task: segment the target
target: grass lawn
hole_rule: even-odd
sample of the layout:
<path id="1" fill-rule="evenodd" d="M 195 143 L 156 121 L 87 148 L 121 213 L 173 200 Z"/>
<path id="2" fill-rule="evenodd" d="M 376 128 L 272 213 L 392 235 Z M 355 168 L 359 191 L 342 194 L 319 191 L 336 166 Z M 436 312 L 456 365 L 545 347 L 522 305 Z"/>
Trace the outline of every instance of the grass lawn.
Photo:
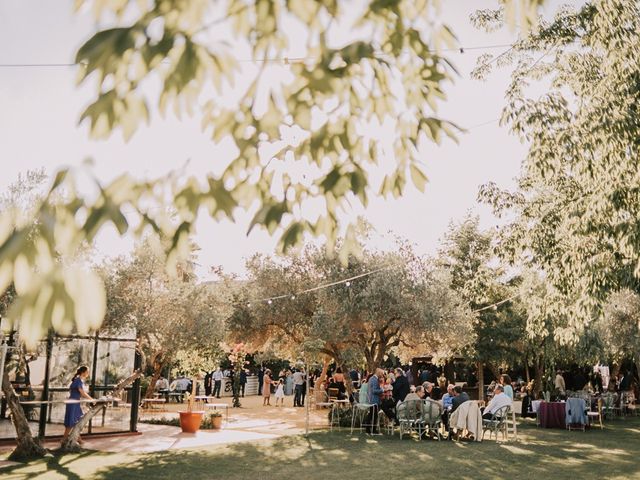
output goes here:
<path id="1" fill-rule="evenodd" d="M 275 479 L 288 480 L 379 479 L 434 478 L 469 479 L 553 479 L 570 478 L 575 480 L 613 478 L 627 479 L 640 477 L 640 418 L 611 421 L 603 431 L 595 429 L 586 432 L 538 429 L 528 421 L 519 428 L 520 442 L 498 443 L 492 440 L 479 443 L 465 443 L 425 441 L 410 438 L 384 437 L 349 436 L 348 432 L 314 433 L 307 439 L 302 436 L 291 436 L 272 441 L 236 444 L 210 449 L 178 450 L 149 454 L 107 454 L 92 452 L 49 459 L 0 470 L 0 478 L 31 479 L 59 478 L 78 479 L 229 479 Z"/>

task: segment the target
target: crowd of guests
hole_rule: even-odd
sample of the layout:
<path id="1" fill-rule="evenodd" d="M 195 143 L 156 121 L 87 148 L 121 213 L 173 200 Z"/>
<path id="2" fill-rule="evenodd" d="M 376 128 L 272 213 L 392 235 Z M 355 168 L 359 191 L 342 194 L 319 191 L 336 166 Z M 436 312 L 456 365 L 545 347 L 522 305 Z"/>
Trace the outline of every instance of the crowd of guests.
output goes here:
<path id="1" fill-rule="evenodd" d="M 263 406 L 270 406 L 271 393 L 275 393 L 275 407 L 284 406 L 285 397 L 293 395 L 293 407 L 304 407 L 306 395 L 306 386 L 307 380 L 304 368 L 288 369 L 280 370 L 277 380 L 270 369 L 261 368 L 258 372 L 258 395 L 263 396 Z"/>
<path id="2" fill-rule="evenodd" d="M 460 405 L 470 400 L 469 396 L 460 385 L 447 384 L 446 379 L 443 375 L 433 376 L 434 372 L 430 372 L 430 376 L 422 375 L 418 378 L 434 378 L 438 383 L 427 380 L 416 386 L 412 384 L 410 372 L 397 367 L 394 371 L 385 371 L 379 368 L 363 382 L 358 394 L 357 402 L 371 405 L 368 416 L 365 421 L 368 433 L 375 433 L 376 426 L 379 422 L 377 416 L 379 411 L 382 411 L 388 420 L 397 424 L 404 408 L 409 400 L 422 400 L 425 406 L 422 410 L 422 421 L 431 424 L 439 418 L 448 430 L 450 416 Z M 489 405 L 489 411 L 493 413 L 493 405 Z"/>

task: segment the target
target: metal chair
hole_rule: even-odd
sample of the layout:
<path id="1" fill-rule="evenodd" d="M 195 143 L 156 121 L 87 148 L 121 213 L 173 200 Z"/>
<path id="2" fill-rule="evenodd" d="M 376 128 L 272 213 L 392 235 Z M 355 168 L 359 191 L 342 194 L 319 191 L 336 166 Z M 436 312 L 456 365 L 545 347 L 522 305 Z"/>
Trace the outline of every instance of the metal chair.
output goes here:
<path id="1" fill-rule="evenodd" d="M 586 424 L 588 423 L 587 404 L 583 398 L 575 397 L 567 399 L 565 406 L 565 422 L 567 430 L 575 430 L 579 429 L 585 432 Z"/>
<path id="2" fill-rule="evenodd" d="M 439 407 L 436 403 L 428 400 L 424 400 L 422 410 L 422 421 L 425 433 L 429 434 L 434 431 L 439 442 L 442 438 L 441 431 L 442 419 Z"/>
<path id="3" fill-rule="evenodd" d="M 490 440 L 492 434 L 495 432 L 496 442 L 498 438 L 498 432 L 502 432 L 504 441 L 507 437 L 507 418 L 509 413 L 510 407 L 507 405 L 505 405 L 492 414 L 491 419 L 483 419 L 482 424 L 483 426 L 482 437 L 483 440 L 486 432 L 486 431 L 490 431 Z"/>
<path id="4" fill-rule="evenodd" d="M 322 391 L 317 392 L 323 396 L 321 397 L 323 397 L 321 402 L 315 401 L 315 405 L 316 409 L 321 408 L 330 408 L 333 406 L 333 402 L 330 401 L 327 392 L 323 391 Z"/>
<path id="5" fill-rule="evenodd" d="M 352 409 L 351 430 L 350 434 L 353 434 L 354 429 L 359 429 L 361 433 L 366 427 L 370 427 L 372 429 L 375 427 L 379 427 L 379 418 L 377 418 L 377 425 L 373 425 L 373 422 L 369 423 L 370 424 L 365 423 L 365 419 L 369 416 L 370 409 L 374 407 L 374 404 L 365 403 L 361 403 L 356 399 L 352 405 Z"/>
<path id="6" fill-rule="evenodd" d="M 587 412 L 587 416 L 589 424 L 591 426 L 594 420 L 599 422 L 600 429 L 603 429 L 603 402 L 602 398 L 597 400 L 596 412 L 590 410 Z M 589 408 L 591 405 L 589 403 Z"/>
<path id="7" fill-rule="evenodd" d="M 422 417 L 423 407 L 424 405 L 422 400 L 409 400 L 400 403 L 396 409 L 396 414 L 398 419 L 399 425 L 400 439 L 402 439 L 404 433 L 408 433 L 417 432 L 421 440 L 424 429 L 424 423 Z"/>
<path id="8" fill-rule="evenodd" d="M 328 401 L 331 401 L 329 402 L 335 401 L 339 399 L 339 389 L 337 388 L 329 388 L 327 389 Z"/>
<path id="9" fill-rule="evenodd" d="M 628 392 L 627 394 L 627 398 L 626 409 L 629 414 L 633 416 L 638 416 L 640 411 L 636 402 L 636 398 L 634 393 L 632 392 Z"/>

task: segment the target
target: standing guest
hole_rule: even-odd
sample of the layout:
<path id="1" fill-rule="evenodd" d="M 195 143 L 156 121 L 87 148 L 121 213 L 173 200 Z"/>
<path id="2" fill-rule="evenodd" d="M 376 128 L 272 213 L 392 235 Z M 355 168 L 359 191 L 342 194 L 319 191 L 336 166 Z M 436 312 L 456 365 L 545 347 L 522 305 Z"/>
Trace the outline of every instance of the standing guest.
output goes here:
<path id="1" fill-rule="evenodd" d="M 409 382 L 402 369 L 397 367 L 396 372 L 396 378 L 392 386 L 392 396 L 395 403 L 396 404 L 405 400 L 406 396 L 410 393 L 410 387 Z"/>
<path id="2" fill-rule="evenodd" d="M 242 368 L 240 372 L 240 384 L 241 396 L 244 397 L 245 395 L 245 390 L 247 382 L 247 374 L 246 369 Z"/>
<path id="3" fill-rule="evenodd" d="M 212 372 L 207 372 L 204 378 L 205 394 L 206 396 L 210 396 L 212 391 Z"/>
<path id="4" fill-rule="evenodd" d="M 491 419 L 493 414 L 503 407 L 512 405 L 512 399 L 504 393 L 504 388 L 501 384 L 496 384 L 494 391 L 494 395 L 483 411 L 483 419 Z"/>
<path id="5" fill-rule="evenodd" d="M 521 387 L 520 396 L 522 401 L 521 416 L 526 418 L 527 417 L 534 417 L 535 415 L 532 411 L 532 403 L 531 398 L 527 390 L 526 386 Z"/>
<path id="6" fill-rule="evenodd" d="M 275 406 L 277 407 L 279 406 L 278 404 L 280 400 L 280 406 L 284 406 L 284 400 L 285 396 L 284 389 L 284 382 L 282 378 L 281 377 L 278 381 L 275 396 L 276 401 Z"/>
<path id="7" fill-rule="evenodd" d="M 429 371 L 425 369 L 421 369 L 419 373 L 419 381 L 422 385 L 428 381 L 429 379 Z"/>
<path id="8" fill-rule="evenodd" d="M 594 389 L 599 393 L 603 391 L 603 382 L 601 373 L 597 370 L 594 375 Z"/>
<path id="9" fill-rule="evenodd" d="M 349 373 L 350 379 L 352 383 L 353 388 L 359 388 L 360 384 L 360 374 L 357 369 L 351 369 Z"/>
<path id="10" fill-rule="evenodd" d="M 293 375 L 294 395 L 294 399 L 293 403 L 294 407 L 302 407 L 304 404 L 302 400 L 303 389 L 305 386 L 305 378 L 304 371 L 298 368 Z"/>
<path id="11" fill-rule="evenodd" d="M 367 374 L 363 377 L 362 381 L 361 386 L 358 393 L 358 403 L 365 404 L 369 402 L 368 395 L 368 382 L 370 378 L 370 376 L 371 375 Z"/>
<path id="12" fill-rule="evenodd" d="M 620 382 L 619 386 L 619 390 L 622 392 L 626 392 L 631 390 L 632 380 L 632 375 L 630 370 L 627 370 L 625 374 L 623 376 Z"/>
<path id="13" fill-rule="evenodd" d="M 369 410 L 368 416 L 366 422 L 369 425 L 376 425 L 377 423 L 378 410 L 381 402 L 381 395 L 384 391 L 380 384 L 384 377 L 384 372 L 381 368 L 377 368 L 374 375 L 371 376 L 368 382 L 367 392 L 368 396 L 368 403 L 372 405 L 372 406 Z M 378 433 L 373 426 L 367 426 L 367 433 Z"/>
<path id="14" fill-rule="evenodd" d="M 287 370 L 285 374 L 285 395 L 289 396 L 294 394 L 294 389 L 293 374 L 291 371 Z"/>
<path id="15" fill-rule="evenodd" d="M 566 388 L 565 381 L 562 375 L 562 371 L 561 370 L 557 370 L 557 371 L 554 383 L 555 389 L 559 391 L 560 395 L 565 395 L 566 393 Z"/>
<path id="16" fill-rule="evenodd" d="M 578 391 L 584 390 L 585 387 L 587 383 L 587 379 L 585 375 L 583 373 L 582 369 L 578 369 L 578 370 L 576 374 L 573 379 L 574 387 L 575 390 Z"/>
<path id="17" fill-rule="evenodd" d="M 345 378 L 341 368 L 337 367 L 335 372 L 332 377 L 333 382 L 334 384 L 331 388 L 338 388 L 339 392 L 339 398 L 342 399 L 346 398 L 346 391 Z"/>
<path id="18" fill-rule="evenodd" d="M 264 374 L 264 368 L 261 366 L 258 371 L 257 373 L 258 383 L 258 395 L 261 395 L 262 393 L 263 382 Z"/>
<path id="19" fill-rule="evenodd" d="M 75 374 L 72 379 L 69 389 L 70 394 L 69 399 L 75 401 L 66 405 L 64 421 L 65 430 L 62 439 L 62 443 L 66 440 L 74 426 L 79 422 L 83 415 L 83 412 L 79 401 L 82 397 L 87 400 L 93 400 L 93 398 L 84 391 L 84 380 L 86 380 L 89 375 L 88 367 L 82 366 L 77 369 Z M 83 443 L 80 437 L 78 437 L 78 443 L 81 444 Z"/>
<path id="20" fill-rule="evenodd" d="M 300 407 L 304 407 L 307 389 L 306 379 L 306 375 L 304 370 L 303 368 L 302 372 L 305 377 L 305 379 L 303 382 L 301 390 L 300 403 Z"/>
<path id="21" fill-rule="evenodd" d="M 263 406 L 270 406 L 271 385 L 273 382 L 271 378 L 271 371 L 267 369 L 264 373 L 263 378 L 262 390 L 263 400 Z"/>
<path id="22" fill-rule="evenodd" d="M 213 381 L 214 383 L 214 387 L 212 395 L 218 398 L 220 398 L 222 382 L 224 375 L 219 366 L 214 372 L 212 376 Z"/>
<path id="23" fill-rule="evenodd" d="M 513 400 L 514 398 L 514 394 L 513 389 L 511 383 L 511 379 L 509 375 L 508 374 L 504 374 L 500 376 L 500 383 L 503 387 L 504 391 L 504 393 L 508 396 Z"/>
<path id="24" fill-rule="evenodd" d="M 414 382 L 415 384 L 413 373 L 410 366 L 405 370 L 405 375 L 410 386 L 414 386 Z"/>

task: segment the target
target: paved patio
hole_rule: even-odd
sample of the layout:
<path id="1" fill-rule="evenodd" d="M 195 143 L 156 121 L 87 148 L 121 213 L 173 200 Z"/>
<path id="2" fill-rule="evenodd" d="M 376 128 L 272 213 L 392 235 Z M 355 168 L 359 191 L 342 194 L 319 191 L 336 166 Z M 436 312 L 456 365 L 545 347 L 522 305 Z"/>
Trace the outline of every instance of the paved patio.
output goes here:
<path id="1" fill-rule="evenodd" d="M 86 438 L 85 448 L 93 450 L 112 452 L 153 452 L 185 448 L 202 447 L 244 442 L 282 437 L 288 435 L 299 435 L 305 432 L 305 408 L 292 408 L 292 397 L 286 397 L 284 407 L 262 406 L 262 397 L 252 396 L 242 398 L 242 408 L 229 408 L 229 422 L 223 422 L 222 430 L 202 430 L 194 434 L 182 433 L 179 427 L 156 425 L 139 422 L 138 427 L 139 435 Z M 176 418 L 179 410 L 187 408 L 185 404 L 168 404 L 163 411 L 151 410 L 141 410 L 140 420 L 154 418 Z M 311 409 L 310 415 L 309 429 L 327 428 L 327 410 L 317 410 Z M 47 441 L 46 446 L 54 450 L 58 445 L 57 441 Z M 231 399 L 216 399 L 217 403 L 231 404 Z M 8 450 L 12 447 L 1 447 L 0 453 Z"/>

